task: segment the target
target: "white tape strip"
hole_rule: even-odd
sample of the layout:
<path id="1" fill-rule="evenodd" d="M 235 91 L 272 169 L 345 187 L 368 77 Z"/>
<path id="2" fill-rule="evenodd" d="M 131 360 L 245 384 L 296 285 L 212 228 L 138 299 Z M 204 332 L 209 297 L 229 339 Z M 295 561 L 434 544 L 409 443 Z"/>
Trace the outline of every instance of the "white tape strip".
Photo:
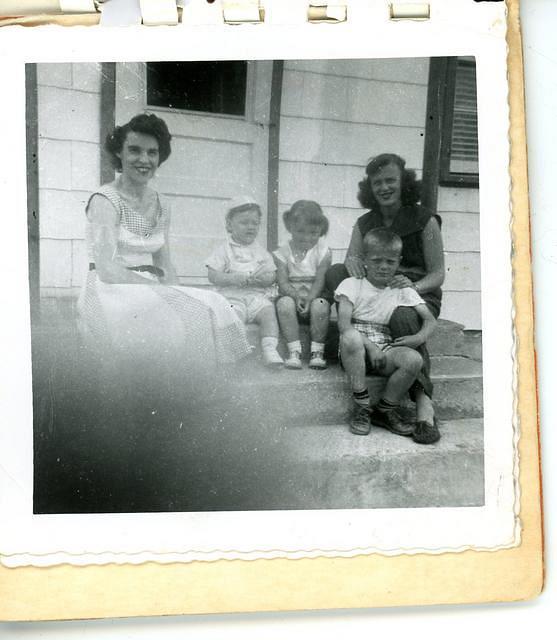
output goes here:
<path id="1" fill-rule="evenodd" d="M 290 25 L 294 24 L 298 25 L 306 22 L 308 15 L 308 7 L 306 3 L 300 0 L 280 0 L 277 2 L 265 2 L 265 21 L 271 24 Z"/>
<path id="2" fill-rule="evenodd" d="M 183 8 L 182 17 L 181 21 L 183 25 L 195 26 L 200 25 L 206 25 L 223 24 L 223 8 L 221 0 L 216 0 L 210 3 L 205 0 L 182 0 L 181 4 Z"/>
<path id="3" fill-rule="evenodd" d="M 18 16 L 48 14 L 71 13 L 95 13 L 96 11 L 94 0 L 0 0 L 0 16 Z"/>
<path id="4" fill-rule="evenodd" d="M 224 21 L 227 23 L 241 24 L 242 23 L 256 23 L 264 21 L 264 13 L 260 5 L 259 0 L 245 0 L 242 2 L 233 2 L 223 1 L 223 11 Z"/>
<path id="5" fill-rule="evenodd" d="M 324 2 L 312 2 L 309 7 L 307 17 L 308 21 L 313 22 L 344 22 L 347 18 L 347 10 L 346 5 L 331 4 Z"/>
<path id="6" fill-rule="evenodd" d="M 140 0 L 140 5 L 143 24 L 148 26 L 167 25 L 174 25 L 178 24 L 178 14 L 176 0 Z"/>
<path id="7" fill-rule="evenodd" d="M 59 0 L 62 13 L 96 13 L 96 8 L 94 0 Z"/>
<path id="8" fill-rule="evenodd" d="M 142 21 L 140 4 L 138 0 L 110 0 L 102 4 L 102 10 L 100 22 L 100 26 L 109 26 L 107 27 L 119 26 L 140 25 Z"/>
<path id="9" fill-rule="evenodd" d="M 392 3 L 390 6 L 390 18 L 396 20 L 402 19 L 425 20 L 430 18 L 430 3 Z"/>

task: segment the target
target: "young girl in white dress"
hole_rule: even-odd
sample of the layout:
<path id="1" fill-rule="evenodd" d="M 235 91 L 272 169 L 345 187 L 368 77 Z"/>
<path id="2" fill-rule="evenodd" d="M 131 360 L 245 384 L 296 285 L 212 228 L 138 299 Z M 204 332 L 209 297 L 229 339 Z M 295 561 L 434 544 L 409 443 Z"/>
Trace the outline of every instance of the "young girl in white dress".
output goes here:
<path id="1" fill-rule="evenodd" d="M 325 274 L 331 263 L 331 253 L 324 238 L 328 231 L 329 223 L 320 206 L 316 202 L 307 200 L 298 200 L 283 215 L 284 225 L 291 235 L 291 239 L 273 253 L 277 267 L 277 280 L 281 297 L 276 302 L 277 313 L 281 330 L 287 342 L 289 354 L 284 364 L 287 368 L 302 369 L 301 355 L 302 351 L 299 332 L 299 322 L 309 323 L 311 338 L 311 354 L 309 364 L 310 368 L 325 369 L 327 365 L 324 355 L 326 334 L 328 330 L 331 300 L 325 293 Z"/>

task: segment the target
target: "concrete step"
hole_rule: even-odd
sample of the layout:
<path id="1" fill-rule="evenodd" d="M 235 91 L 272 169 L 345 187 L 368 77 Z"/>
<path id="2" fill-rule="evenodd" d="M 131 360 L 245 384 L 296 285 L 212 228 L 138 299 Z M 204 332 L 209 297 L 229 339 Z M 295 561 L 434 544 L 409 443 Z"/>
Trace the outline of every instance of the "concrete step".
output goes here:
<path id="1" fill-rule="evenodd" d="M 229 380 L 229 392 L 231 401 L 258 416 L 262 422 L 269 420 L 286 421 L 292 424 L 332 424 L 347 422 L 351 407 L 351 395 L 346 376 L 338 364 L 330 365 L 326 371 L 316 371 L 305 368 L 301 371 L 283 370 L 276 372 L 265 369 L 259 360 L 245 363 L 236 373 L 233 380 Z M 438 417 L 446 419 L 465 418 L 478 418 L 483 416 L 482 363 L 471 359 L 454 356 L 434 356 L 432 360 L 432 378 L 434 385 L 434 403 Z M 367 379 L 372 402 L 377 402 L 384 388 L 385 378 L 374 376 Z M 413 413 L 409 403 L 408 409 Z"/>
<path id="2" fill-rule="evenodd" d="M 440 422 L 442 439 L 434 445 L 418 445 L 409 438 L 396 436 L 380 428 L 373 428 L 368 436 L 353 436 L 344 424 L 323 426 L 300 426 L 284 425 L 270 433 L 267 425 L 256 440 L 247 474 L 256 474 L 250 479 L 258 489 L 236 499 L 240 501 L 235 508 L 243 510 L 262 509 L 337 509 L 478 506 L 484 505 L 483 424 L 479 418 Z"/>

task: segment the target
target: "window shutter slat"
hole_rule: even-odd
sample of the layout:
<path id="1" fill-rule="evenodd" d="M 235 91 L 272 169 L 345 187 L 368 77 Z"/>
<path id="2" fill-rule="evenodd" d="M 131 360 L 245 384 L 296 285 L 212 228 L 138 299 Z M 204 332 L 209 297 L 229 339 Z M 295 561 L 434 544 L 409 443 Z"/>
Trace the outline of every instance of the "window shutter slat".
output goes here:
<path id="1" fill-rule="evenodd" d="M 478 172 L 478 143 L 476 75 L 475 64 L 471 64 L 467 61 L 458 59 L 456 67 L 453 124 L 450 151 L 450 170 L 455 172 L 462 171 L 465 166 L 468 171 Z"/>

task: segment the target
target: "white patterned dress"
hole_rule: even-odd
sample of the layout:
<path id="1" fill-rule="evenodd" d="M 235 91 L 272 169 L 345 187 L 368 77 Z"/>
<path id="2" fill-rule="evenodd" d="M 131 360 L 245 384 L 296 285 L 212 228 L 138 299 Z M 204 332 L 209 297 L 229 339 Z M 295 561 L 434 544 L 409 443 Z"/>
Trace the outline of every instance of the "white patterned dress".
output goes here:
<path id="1" fill-rule="evenodd" d="M 249 353 L 250 349 L 243 326 L 224 297 L 212 291 L 180 286 L 168 286 L 157 283 L 157 277 L 147 271 L 134 272 L 145 278 L 145 284 L 112 284 L 101 281 L 94 266 L 93 241 L 93 225 L 88 222 L 86 235 L 90 267 L 78 304 L 81 329 L 87 339 L 102 348 L 123 354 L 133 361 L 134 354 L 160 361 L 179 362 L 187 368 L 202 365 L 206 370 L 237 361 Z M 163 247 L 170 218 L 168 209 L 162 200 L 158 199 L 158 217 L 154 227 L 149 225 L 142 216 L 135 212 L 112 183 L 101 187 L 91 198 L 99 195 L 107 198 L 119 215 L 117 254 L 113 259 L 128 268 L 153 264 L 153 255 Z"/>

